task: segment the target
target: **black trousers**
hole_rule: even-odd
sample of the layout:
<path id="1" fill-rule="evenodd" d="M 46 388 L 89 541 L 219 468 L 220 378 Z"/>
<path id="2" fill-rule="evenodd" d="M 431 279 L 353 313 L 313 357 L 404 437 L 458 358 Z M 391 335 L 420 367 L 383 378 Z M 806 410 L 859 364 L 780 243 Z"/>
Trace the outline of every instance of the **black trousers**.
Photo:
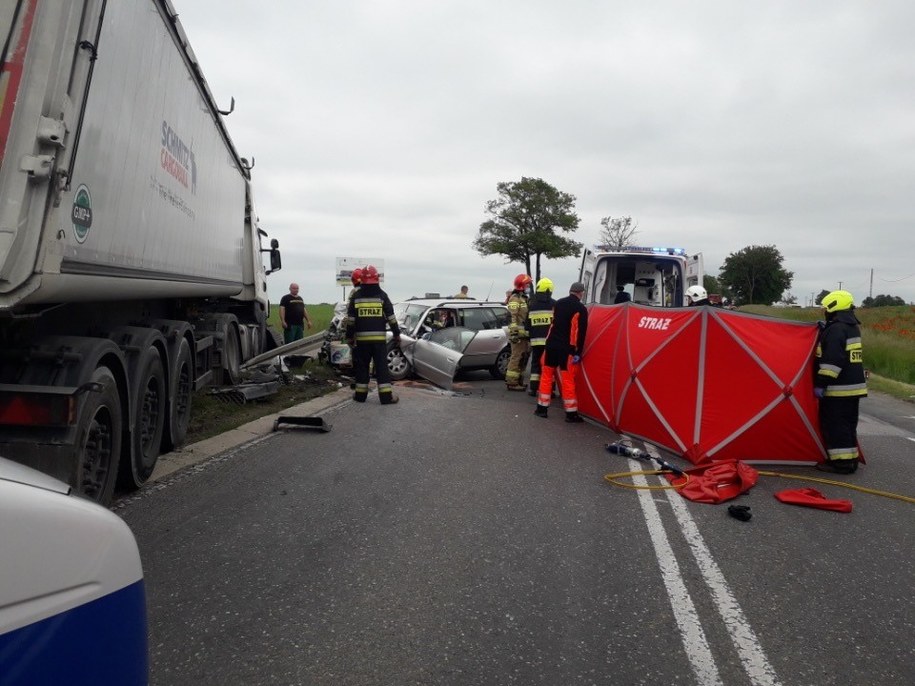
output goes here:
<path id="1" fill-rule="evenodd" d="M 370 364 L 374 363 L 375 372 L 377 381 L 380 401 L 384 404 L 391 401 L 393 391 L 390 374 L 387 364 L 387 344 L 383 342 L 374 342 L 370 343 L 360 342 L 355 347 L 353 354 L 355 381 L 356 383 L 354 399 L 361 402 L 367 398 L 370 378 Z"/>
<path id="2" fill-rule="evenodd" d="M 530 391 L 537 392 L 539 388 L 539 383 L 542 372 L 542 358 L 545 346 L 541 345 L 531 345 L 531 359 L 529 383 Z"/>
<path id="3" fill-rule="evenodd" d="M 831 459 L 857 459 L 857 429 L 860 397 L 824 397 L 819 400 L 819 414 L 821 434 Z"/>

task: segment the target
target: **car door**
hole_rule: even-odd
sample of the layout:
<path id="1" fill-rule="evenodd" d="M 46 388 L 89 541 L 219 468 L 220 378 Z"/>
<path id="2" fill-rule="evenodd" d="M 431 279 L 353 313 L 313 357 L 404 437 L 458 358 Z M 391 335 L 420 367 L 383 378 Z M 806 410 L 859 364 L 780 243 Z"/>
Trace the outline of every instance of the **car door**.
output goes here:
<path id="1" fill-rule="evenodd" d="M 463 327 L 448 327 L 423 336 L 415 341 L 413 348 L 413 367 L 416 374 L 447 390 L 451 389 L 454 377 L 460 365 L 464 350 L 475 338 L 476 333 Z"/>
<path id="2" fill-rule="evenodd" d="M 464 349 L 464 358 L 460 365 L 465 368 L 477 368 L 491 366 L 508 343 L 507 334 L 499 321 L 498 312 L 491 307 L 476 307 L 463 309 L 463 315 L 464 327 L 476 331 L 476 335 Z"/>

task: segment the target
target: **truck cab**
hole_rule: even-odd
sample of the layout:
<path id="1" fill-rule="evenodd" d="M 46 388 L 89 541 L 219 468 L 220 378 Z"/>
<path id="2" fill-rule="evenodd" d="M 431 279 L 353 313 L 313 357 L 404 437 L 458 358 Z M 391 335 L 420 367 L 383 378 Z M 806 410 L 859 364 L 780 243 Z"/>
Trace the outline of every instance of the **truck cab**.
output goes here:
<path id="1" fill-rule="evenodd" d="M 585 248 L 582 258 L 579 279 L 585 286 L 584 303 L 613 305 L 621 288 L 635 304 L 663 307 L 679 307 L 688 305 L 685 294 L 690 285 L 701 285 L 704 277 L 702 254 L 689 255 L 683 248 L 629 246 L 619 249 L 611 249 L 605 246 L 596 246 L 592 249 Z"/>

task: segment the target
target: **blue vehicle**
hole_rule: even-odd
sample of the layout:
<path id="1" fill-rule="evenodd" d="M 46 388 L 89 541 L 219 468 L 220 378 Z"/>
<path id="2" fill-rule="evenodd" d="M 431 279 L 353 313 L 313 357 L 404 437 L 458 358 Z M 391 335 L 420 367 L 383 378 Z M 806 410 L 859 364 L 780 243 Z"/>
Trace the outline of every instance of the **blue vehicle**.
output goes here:
<path id="1" fill-rule="evenodd" d="M 55 684 L 81 685 L 120 684 L 127 686 L 148 684 L 148 656 L 145 590 L 138 548 L 130 529 L 116 514 L 84 498 L 70 494 L 70 486 L 22 465 L 0 458 L 0 686 L 33 686 Z"/>

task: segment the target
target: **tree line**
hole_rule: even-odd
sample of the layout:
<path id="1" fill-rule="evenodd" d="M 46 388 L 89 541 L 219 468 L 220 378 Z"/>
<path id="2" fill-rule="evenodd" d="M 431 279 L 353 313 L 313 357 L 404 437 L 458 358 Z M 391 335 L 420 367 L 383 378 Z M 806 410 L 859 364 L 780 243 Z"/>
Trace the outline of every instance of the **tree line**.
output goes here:
<path id="1" fill-rule="evenodd" d="M 558 259 L 580 256 L 583 245 L 567 236 L 579 229 L 580 219 L 575 211 L 576 196 L 560 191 L 540 178 L 522 177 L 520 181 L 497 183 L 498 197 L 485 203 L 485 211 L 488 216 L 480 225 L 472 246 L 481 256 L 502 255 L 507 263 L 520 263 L 536 282 L 540 279 L 542 258 Z M 709 293 L 717 293 L 735 305 L 784 303 L 793 305 L 797 300 L 789 291 L 795 274 L 783 267 L 784 257 L 774 245 L 750 245 L 727 256 L 716 277 L 705 275 L 703 285 Z M 622 250 L 632 245 L 639 226 L 631 216 L 613 217 L 601 218 L 600 241 L 607 250 Z M 902 298 L 880 295 L 875 298 L 865 298 L 862 304 L 866 306 L 904 305 Z M 815 300 L 817 305 L 829 291 L 823 290 Z"/>

